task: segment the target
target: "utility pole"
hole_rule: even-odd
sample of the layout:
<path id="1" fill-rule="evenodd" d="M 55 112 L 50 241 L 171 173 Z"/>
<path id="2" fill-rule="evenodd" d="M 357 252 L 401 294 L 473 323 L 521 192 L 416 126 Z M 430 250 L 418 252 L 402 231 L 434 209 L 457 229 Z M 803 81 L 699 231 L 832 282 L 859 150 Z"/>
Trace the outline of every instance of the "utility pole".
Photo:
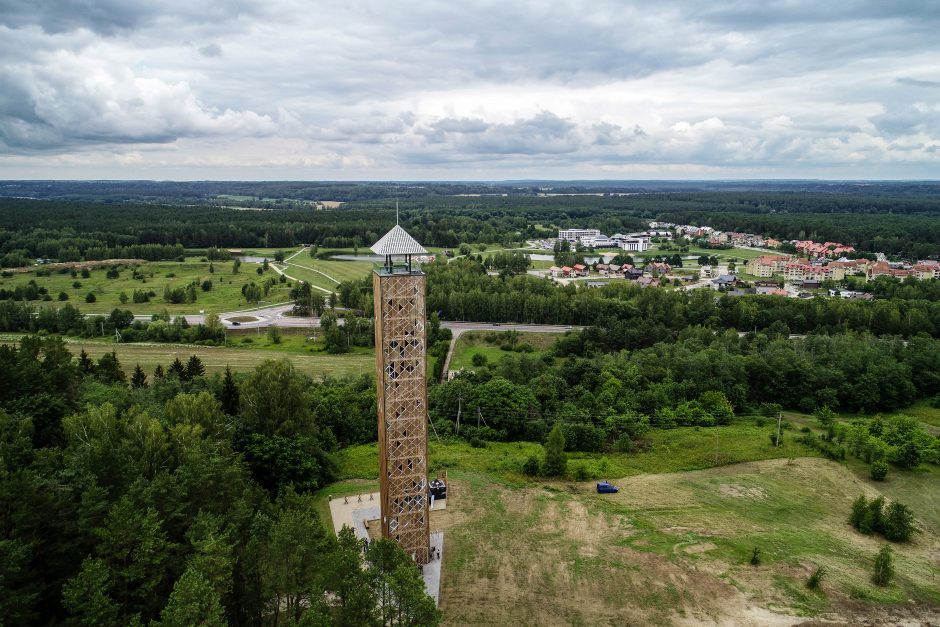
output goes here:
<path id="1" fill-rule="evenodd" d="M 782 411 L 778 413 L 778 419 L 777 432 L 775 444 L 776 447 L 779 447 L 780 441 L 781 424 L 782 418 Z"/>
<path id="2" fill-rule="evenodd" d="M 455 434 L 459 436 L 459 430 L 461 413 L 462 409 L 462 394 L 458 394 L 458 410 L 456 420 L 456 430 Z"/>

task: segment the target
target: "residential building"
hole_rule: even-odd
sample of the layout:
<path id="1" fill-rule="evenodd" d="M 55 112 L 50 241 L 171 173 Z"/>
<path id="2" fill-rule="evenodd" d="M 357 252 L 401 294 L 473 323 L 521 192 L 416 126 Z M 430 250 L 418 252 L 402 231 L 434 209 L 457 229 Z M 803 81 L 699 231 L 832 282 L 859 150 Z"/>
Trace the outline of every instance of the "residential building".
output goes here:
<path id="1" fill-rule="evenodd" d="M 572 243 L 580 241 L 585 245 L 589 245 L 588 240 L 592 242 L 600 235 L 600 231 L 597 229 L 559 229 L 558 240 L 566 240 Z"/>

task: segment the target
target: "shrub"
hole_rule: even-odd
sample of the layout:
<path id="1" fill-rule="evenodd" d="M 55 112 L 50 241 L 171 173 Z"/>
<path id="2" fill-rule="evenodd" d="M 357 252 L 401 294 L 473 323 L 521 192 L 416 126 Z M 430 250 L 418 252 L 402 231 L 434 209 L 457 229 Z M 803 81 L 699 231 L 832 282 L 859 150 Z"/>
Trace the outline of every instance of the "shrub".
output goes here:
<path id="1" fill-rule="evenodd" d="M 885 544 L 876 556 L 872 576 L 872 582 L 879 586 L 888 586 L 894 574 L 892 552 L 891 547 Z"/>
<path id="2" fill-rule="evenodd" d="M 807 587 L 813 590 L 818 590 L 821 584 L 822 580 L 826 573 L 826 570 L 824 566 L 818 566 L 809 577 L 807 581 Z"/>
<path id="3" fill-rule="evenodd" d="M 912 511 L 905 505 L 897 501 L 893 501 L 888 507 L 883 519 L 883 533 L 886 539 L 897 542 L 906 542 L 910 539 L 914 531 L 914 517 Z"/>
<path id="4" fill-rule="evenodd" d="M 555 477 L 564 476 L 567 464 L 567 459 L 564 451 L 565 445 L 565 439 L 562 428 L 560 423 L 556 423 L 549 434 L 545 448 L 545 458 L 543 466 L 543 471 L 546 475 Z"/>
<path id="5" fill-rule="evenodd" d="M 530 476 L 537 476 L 540 470 L 540 466 L 538 457 L 534 455 L 530 455 L 523 464 L 522 471 L 525 475 Z"/>
<path id="6" fill-rule="evenodd" d="M 857 530 L 861 530 L 861 526 L 868 510 L 868 505 L 866 497 L 863 494 L 858 496 L 853 503 L 849 521 L 852 526 Z"/>
<path id="7" fill-rule="evenodd" d="M 750 560 L 750 565 L 757 566 L 761 564 L 761 551 L 759 547 L 755 546 L 753 548 Z"/>
<path id="8" fill-rule="evenodd" d="M 85 303 L 95 303 L 97 299 L 96 298 L 95 294 L 91 292 L 90 292 L 86 295 L 85 299 Z"/>
<path id="9" fill-rule="evenodd" d="M 870 470 L 870 475 L 873 480 L 878 481 L 883 481 L 888 473 L 888 463 L 883 460 L 876 460 L 871 463 Z"/>
<path id="10" fill-rule="evenodd" d="M 776 430 L 775 430 L 770 433 L 770 440 L 773 446 L 777 447 L 783 444 L 783 436 L 782 432 L 779 436 Z"/>
<path id="11" fill-rule="evenodd" d="M 69 299 L 69 295 L 65 292 L 64 291 L 59 293 L 58 298 L 59 301 L 66 301 Z"/>
<path id="12" fill-rule="evenodd" d="M 485 441 L 475 435 L 474 437 L 470 438 L 469 443 L 471 447 L 476 448 L 485 448 L 486 446 Z"/>
<path id="13" fill-rule="evenodd" d="M 577 481 L 585 481 L 590 478 L 590 474 L 586 467 L 583 463 L 578 463 L 573 465 L 571 470 L 572 478 Z"/>
<path id="14" fill-rule="evenodd" d="M 862 523 L 861 532 L 868 534 L 875 532 L 882 533 L 884 529 L 884 508 L 885 500 L 883 496 L 879 496 L 868 503 L 868 509 Z"/>
<path id="15" fill-rule="evenodd" d="M 471 361 L 472 365 L 477 367 L 481 367 L 485 366 L 488 361 L 486 355 L 480 353 L 476 353 L 472 356 Z"/>

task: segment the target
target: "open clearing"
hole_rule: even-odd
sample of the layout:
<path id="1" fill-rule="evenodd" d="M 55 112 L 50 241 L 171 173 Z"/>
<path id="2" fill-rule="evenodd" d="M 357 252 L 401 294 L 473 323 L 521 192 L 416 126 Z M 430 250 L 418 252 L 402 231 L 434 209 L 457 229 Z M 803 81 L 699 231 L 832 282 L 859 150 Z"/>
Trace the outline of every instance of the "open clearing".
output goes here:
<path id="1" fill-rule="evenodd" d="M 265 280 L 276 275 L 272 268 L 262 275 L 257 274 L 260 264 L 243 262 L 237 275 L 232 273 L 233 262 L 212 262 L 215 273 L 209 273 L 210 262 L 203 262 L 196 258 L 188 258 L 183 262 L 148 262 L 137 266 L 144 276 L 140 279 L 133 279 L 133 270 L 129 267 L 122 267 L 119 278 L 110 279 L 106 277 L 107 268 L 92 269 L 89 278 L 53 271 L 50 276 L 37 276 L 35 271 L 0 279 L 0 288 L 10 289 L 33 280 L 41 287 L 45 287 L 52 298 L 50 302 L 34 301 L 37 306 L 61 306 L 58 296 L 61 291 L 68 295 L 68 302 L 76 306 L 84 313 L 109 313 L 115 308 L 128 309 L 137 314 L 154 314 L 165 310 L 171 314 L 219 313 L 288 300 L 290 288 L 284 283 L 277 283 L 261 303 L 247 303 L 241 292 L 242 286 L 250 282 L 261 284 Z M 207 292 L 197 287 L 195 303 L 174 304 L 163 301 L 164 288 L 168 285 L 172 288 L 184 288 L 192 281 L 202 282 L 212 280 L 212 289 Z M 133 303 L 133 294 L 136 289 L 155 293 L 147 303 Z M 90 292 L 95 295 L 95 303 L 86 303 L 86 297 Z M 119 297 L 122 292 L 127 295 L 127 302 L 122 304 Z"/>
<path id="2" fill-rule="evenodd" d="M 431 514 L 432 531 L 446 530 L 447 544 L 442 579 L 441 606 L 446 624 L 645 625 L 794 625 L 828 620 L 840 624 L 934 624 L 940 621 L 940 471 L 928 465 L 910 473 L 893 469 L 884 483 L 869 481 L 866 467 L 855 459 L 841 464 L 819 458 L 787 432 L 782 448 L 771 447 L 767 436 L 772 427 L 741 418 L 729 426 L 705 429 L 691 427 L 651 432 L 647 450 L 638 453 L 569 454 L 569 469 L 583 465 L 590 476 L 610 479 L 622 489 L 615 495 L 596 495 L 592 482 L 561 482 L 527 478 L 519 471 L 527 456 L 542 454 L 540 445 L 526 442 L 492 443 L 476 449 L 463 442 L 430 441 L 431 475 L 447 470 L 450 479 L 448 510 Z M 884 538 L 860 535 L 846 523 L 853 499 L 862 493 L 900 500 L 914 509 L 920 531 L 910 544 L 894 544 L 896 575 L 893 585 L 880 589 L 869 582 L 873 559 Z M 351 493 L 375 486 L 378 452 L 375 444 L 347 448 L 337 454 L 342 482 L 324 488 L 319 495 Z M 804 583 L 817 565 L 827 568 L 821 592 L 810 591 Z M 762 550 L 762 564 L 754 568 L 748 561 L 755 545 Z"/>
<path id="3" fill-rule="evenodd" d="M 224 371 L 227 365 L 235 371 L 248 371 L 266 359 L 288 359 L 301 371 L 313 377 L 325 376 L 340 377 L 374 373 L 374 355 L 372 351 L 335 355 L 324 354 L 308 355 L 293 351 L 278 351 L 270 345 L 263 334 L 258 339 L 258 348 L 247 349 L 175 344 L 119 344 L 75 338 L 64 338 L 70 351 L 77 356 L 83 348 L 93 359 L 115 350 L 125 372 L 130 375 L 138 362 L 149 376 L 158 363 L 165 367 L 177 357 L 184 362 L 192 355 L 198 356 L 209 374 Z"/>
<path id="4" fill-rule="evenodd" d="M 860 493 L 875 494 L 875 489 L 844 466 L 817 458 L 794 458 L 745 463 L 686 473 L 642 474 L 613 481 L 622 489 L 615 495 L 596 495 L 591 483 L 528 482 L 510 484 L 474 470 L 449 469 L 448 509 L 432 515 L 432 531 L 444 529 L 447 537 L 440 602 L 446 624 L 614 625 L 631 624 L 688 625 L 795 625 L 814 617 L 843 624 L 892 624 L 913 619 L 915 624 L 940 620 L 940 536 L 926 528 L 908 545 L 894 545 L 897 580 L 884 590 L 869 583 L 871 563 L 883 540 L 858 534 L 845 522 L 852 500 Z M 821 592 L 808 591 L 804 582 L 818 564 L 827 568 Z M 373 485 L 359 481 L 331 486 L 323 491 L 336 494 Z M 764 562 L 756 568 L 747 563 L 753 546 L 761 547 Z M 935 475 L 932 490 L 940 489 Z"/>
<path id="5" fill-rule="evenodd" d="M 541 356 L 547 353 L 559 336 L 558 334 L 516 332 L 517 341 L 515 346 L 528 344 L 534 350 L 527 353 L 518 353 L 502 350 L 501 345 L 507 341 L 507 332 L 482 332 L 474 331 L 461 334 L 457 340 L 454 349 L 454 353 L 450 366 L 450 370 L 470 369 L 474 368 L 472 361 L 474 355 L 479 354 L 483 355 L 489 363 L 496 363 L 504 356 L 512 354 L 528 354 L 532 356 Z"/>

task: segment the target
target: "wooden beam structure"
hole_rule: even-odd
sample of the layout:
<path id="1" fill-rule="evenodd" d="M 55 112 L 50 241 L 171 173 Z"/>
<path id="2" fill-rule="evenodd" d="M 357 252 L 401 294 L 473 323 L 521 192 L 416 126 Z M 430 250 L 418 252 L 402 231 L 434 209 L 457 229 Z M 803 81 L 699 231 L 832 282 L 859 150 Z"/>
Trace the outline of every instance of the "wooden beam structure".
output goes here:
<path id="1" fill-rule="evenodd" d="M 426 322 L 425 303 L 426 277 L 422 271 L 412 269 L 410 255 L 405 267 L 396 267 L 389 262 L 373 274 L 375 325 L 381 520 L 383 536 L 396 540 L 417 563 L 426 564 L 431 560 L 428 495 L 428 420 L 426 354 Z"/>

